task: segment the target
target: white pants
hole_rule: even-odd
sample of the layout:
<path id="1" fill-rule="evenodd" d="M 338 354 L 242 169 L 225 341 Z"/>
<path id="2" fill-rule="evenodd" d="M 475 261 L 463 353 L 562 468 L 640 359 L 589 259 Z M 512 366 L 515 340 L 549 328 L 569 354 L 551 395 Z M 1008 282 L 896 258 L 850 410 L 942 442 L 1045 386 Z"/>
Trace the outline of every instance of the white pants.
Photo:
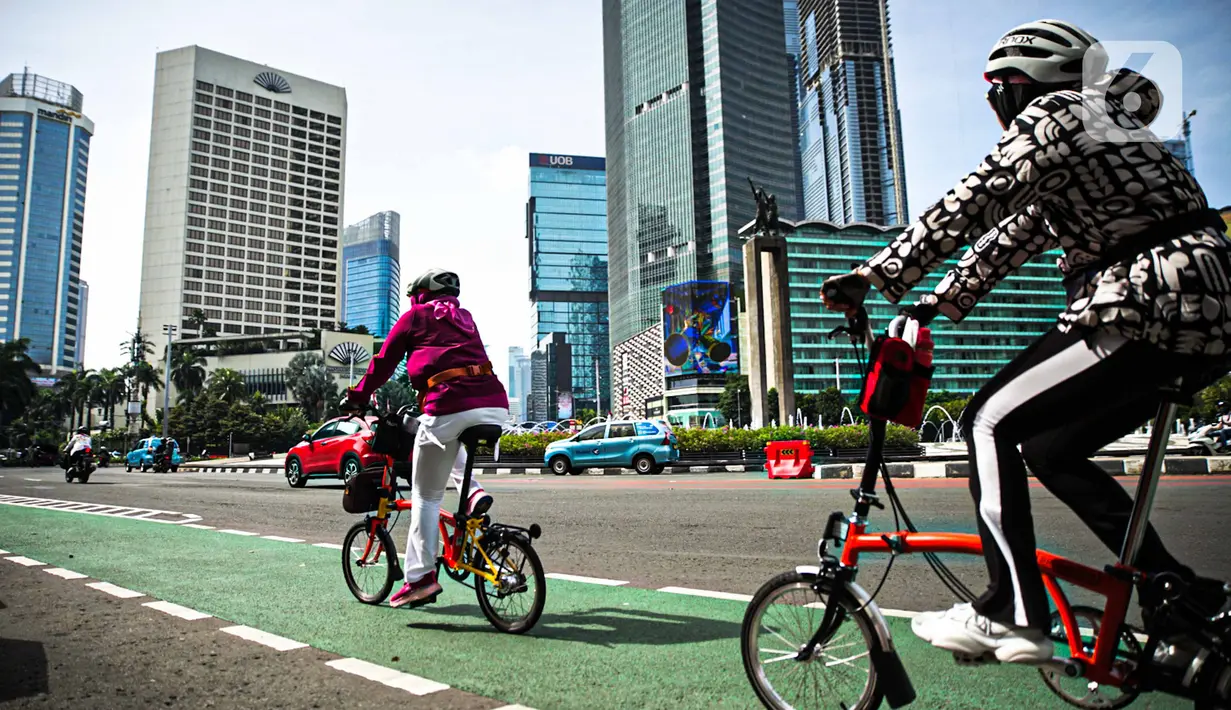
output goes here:
<path id="1" fill-rule="evenodd" d="M 508 420 L 508 410 L 501 408 L 480 408 L 440 416 L 424 415 L 419 418 L 420 426 L 417 434 L 413 458 L 412 485 L 412 507 L 405 562 L 405 577 L 407 582 L 417 581 L 435 569 L 435 562 L 440 550 L 439 533 L 440 508 L 450 477 L 459 488 L 464 474 L 465 452 L 458 438 L 464 430 L 476 425 L 491 424 L 499 425 Z M 472 476 L 472 490 L 476 485 Z"/>

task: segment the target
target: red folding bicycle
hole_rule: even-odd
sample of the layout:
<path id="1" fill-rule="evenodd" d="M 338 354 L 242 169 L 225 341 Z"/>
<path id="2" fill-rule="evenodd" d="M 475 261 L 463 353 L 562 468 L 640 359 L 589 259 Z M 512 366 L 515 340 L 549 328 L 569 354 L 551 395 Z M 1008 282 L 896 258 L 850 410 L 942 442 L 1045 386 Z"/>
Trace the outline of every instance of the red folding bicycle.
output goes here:
<path id="1" fill-rule="evenodd" d="M 774 709 L 836 707 L 852 710 L 873 710 L 885 699 L 894 709 L 914 702 L 916 693 L 894 647 L 890 629 L 872 596 L 855 582 L 859 558 L 864 553 L 922 554 L 949 588 L 967 601 L 974 597 L 934 555 L 941 553 L 983 555 L 979 535 L 917 531 L 907 516 L 889 478 L 882 456 L 886 421 L 872 419 L 870 424 L 871 440 L 862 479 L 852 492 L 854 513 L 832 512 L 818 544 L 819 565 L 798 567 L 775 577 L 762 586 L 747 607 L 740 636 L 746 675 L 764 706 Z M 1145 531 L 1178 402 L 1192 401 L 1192 394 L 1212 378 L 1177 383 L 1166 395 L 1156 417 L 1124 544 L 1117 562 L 1100 570 L 1039 549 L 1037 562 L 1054 608 L 1051 633 L 1059 655 L 1037 669 L 1047 687 L 1069 704 L 1082 708 L 1122 708 L 1143 692 L 1159 691 L 1194 700 L 1198 710 L 1231 709 L 1231 613 L 1207 619 L 1186 603 L 1184 584 L 1173 575 L 1147 577 L 1133 567 Z M 906 528 L 885 533 L 869 531 L 869 510 L 885 508 L 874 491 L 880 474 L 896 519 L 900 516 Z M 1126 618 L 1133 590 L 1148 587 L 1159 604 L 1152 609 L 1145 629 L 1135 629 Z M 872 340 L 866 312 L 860 307 L 842 328 L 855 346 Z M 1103 609 L 1071 605 L 1060 582 L 1089 590 L 1107 598 Z"/>

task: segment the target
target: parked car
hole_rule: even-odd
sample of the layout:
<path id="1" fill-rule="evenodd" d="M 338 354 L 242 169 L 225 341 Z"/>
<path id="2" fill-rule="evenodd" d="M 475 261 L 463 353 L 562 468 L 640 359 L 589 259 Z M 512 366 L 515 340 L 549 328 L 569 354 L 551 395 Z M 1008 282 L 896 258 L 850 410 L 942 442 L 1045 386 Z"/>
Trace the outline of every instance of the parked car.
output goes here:
<path id="1" fill-rule="evenodd" d="M 631 468 L 641 475 L 660 473 L 666 465 L 679 459 L 678 440 L 666 427 L 651 421 L 612 421 L 593 425 L 566 439 L 550 443 L 544 452 L 544 462 L 554 475 L 578 474 L 587 468 Z"/>
<path id="2" fill-rule="evenodd" d="M 368 467 L 382 466 L 384 459 L 371 451 L 369 444 L 374 434 L 372 425 L 377 421 L 377 417 L 340 417 L 327 422 L 312 434 L 305 434 L 302 441 L 288 451 L 285 463 L 285 473 L 289 485 L 296 488 L 303 487 L 310 478 L 319 477 L 339 478 L 346 482 Z"/>
<path id="3" fill-rule="evenodd" d="M 126 470 L 130 472 L 135 468 L 139 468 L 143 473 L 155 467 L 155 453 L 161 443 L 161 437 L 149 437 L 138 442 L 134 449 L 126 455 Z M 171 450 L 171 471 L 176 471 L 183 460 L 176 440 L 169 438 L 169 446 Z"/>

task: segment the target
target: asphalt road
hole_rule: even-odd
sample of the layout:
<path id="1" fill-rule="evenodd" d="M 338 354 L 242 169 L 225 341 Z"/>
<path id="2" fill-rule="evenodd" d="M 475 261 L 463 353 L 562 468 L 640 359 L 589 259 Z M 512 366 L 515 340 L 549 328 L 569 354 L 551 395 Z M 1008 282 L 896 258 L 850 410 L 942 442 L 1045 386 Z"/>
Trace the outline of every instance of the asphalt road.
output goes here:
<path id="1" fill-rule="evenodd" d="M 545 534 L 535 543 L 548 571 L 628 581 L 631 586 L 651 589 L 674 586 L 750 594 L 773 575 L 799 564 L 814 564 L 816 539 L 830 510 L 849 510 L 851 481 L 768 481 L 756 474 L 683 476 L 485 476 L 480 480 L 495 496 L 494 518 L 514 524 L 540 523 Z M 293 661 L 214 639 L 207 642 L 149 614 L 111 608 L 112 601 L 79 591 L 48 601 L 43 582 L 34 571 L 0 569 L 0 640 L 11 649 L 46 657 L 47 678 L 21 676 L 20 663 L 0 671 L 0 699 L 22 707 L 206 706 L 251 707 L 360 707 L 360 701 L 409 700 L 405 693 L 312 667 L 296 668 Z M 65 483 L 58 469 L 0 469 L 0 493 L 175 511 L 200 515 L 202 524 L 337 544 L 356 518 L 340 509 L 341 485 L 313 480 L 305 489 L 290 489 L 280 476 L 265 474 L 144 474 L 101 468 L 86 485 Z M 1157 495 L 1154 522 L 1174 553 L 1206 575 L 1231 579 L 1231 554 L 1222 531 L 1231 497 L 1231 477 L 1166 478 Z M 973 508 L 963 480 L 901 480 L 900 496 L 918 528 L 973 532 Z M 1042 547 L 1097 566 L 1113 558 L 1067 509 L 1038 487 L 1031 490 L 1038 537 Z M 954 601 L 923 561 L 907 557 L 897 561 L 877 600 L 884 609 L 925 610 L 950 606 Z M 494 708 L 500 703 L 451 690 L 418 707 Z M 951 566 L 974 589 L 984 583 L 982 559 L 950 557 Z M 885 565 L 867 560 L 860 573 L 864 587 L 875 589 Z M 893 528 L 891 516 L 877 510 L 873 521 L 886 530 Z M 403 546 L 406 520 L 398 525 L 394 538 Z M 363 693 L 351 692 L 347 683 L 365 683 Z M 164 655 L 149 650 L 161 644 L 175 652 Z M 191 683 L 175 685 L 184 673 Z"/>

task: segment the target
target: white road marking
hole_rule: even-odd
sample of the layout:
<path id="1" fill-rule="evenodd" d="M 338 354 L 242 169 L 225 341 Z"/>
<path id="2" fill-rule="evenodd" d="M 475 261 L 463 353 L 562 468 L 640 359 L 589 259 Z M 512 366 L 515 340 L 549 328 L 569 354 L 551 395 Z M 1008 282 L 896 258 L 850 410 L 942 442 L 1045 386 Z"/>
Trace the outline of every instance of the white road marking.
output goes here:
<path id="1" fill-rule="evenodd" d="M 158 601 L 145 603 L 141 605 L 189 621 L 204 619 L 212 616 L 183 606 L 160 600 Z"/>
<path id="2" fill-rule="evenodd" d="M 99 504 L 83 502 L 10 495 L 0 495 L 0 505 L 7 505 L 54 510 L 64 512 L 138 519 L 160 523 L 186 523 L 200 520 L 202 516 L 171 511 Z"/>
<path id="3" fill-rule="evenodd" d="M 203 530 L 212 530 L 217 529 L 213 526 L 206 525 L 191 523 L 186 523 L 181 526 L 182 527 Z"/>
<path id="4" fill-rule="evenodd" d="M 497 710 L 535 710 L 527 706 L 519 705 L 507 705 L 494 709 Z"/>
<path id="5" fill-rule="evenodd" d="M 661 588 L 657 591 L 663 592 L 686 595 L 728 600 L 748 602 L 752 600 L 752 595 L 748 595 L 714 591 L 693 589 L 680 587 L 672 587 L 667 587 Z"/>
<path id="6" fill-rule="evenodd" d="M 336 550 L 343 550 L 344 546 L 339 544 L 333 543 L 314 543 L 313 546 L 321 548 Z"/>
<path id="7" fill-rule="evenodd" d="M 30 482 L 43 482 L 43 479 L 30 478 L 26 478 L 23 480 Z"/>
<path id="8" fill-rule="evenodd" d="M 62 568 L 49 568 L 44 570 L 46 572 L 55 576 L 68 580 L 73 580 L 87 578 L 87 575 L 86 575 Z"/>
<path id="9" fill-rule="evenodd" d="M 86 586 L 103 592 L 116 597 L 123 599 L 135 598 L 145 596 L 143 593 L 138 592 L 124 588 L 105 582 L 98 582 L 85 585 Z"/>
<path id="10" fill-rule="evenodd" d="M 259 533 L 238 530 L 228 529 L 217 530 L 221 533 L 242 536 L 257 536 Z"/>
<path id="11" fill-rule="evenodd" d="M 241 638 L 261 644 L 279 651 L 288 651 L 306 647 L 309 645 L 294 640 L 272 634 L 247 626 L 233 626 L 221 629 L 221 631 Z"/>
<path id="12" fill-rule="evenodd" d="M 267 536 L 262 536 L 262 539 L 270 540 L 289 543 L 301 543 L 305 540 L 294 538 L 271 535 Z"/>
<path id="13" fill-rule="evenodd" d="M 23 566 L 30 567 L 43 566 L 45 563 L 23 556 L 14 556 L 5 558 L 9 561 Z"/>
<path id="14" fill-rule="evenodd" d="M 550 579 L 576 582 L 594 584 L 605 586 L 620 586 L 628 584 L 628 581 L 623 581 L 583 576 L 560 573 L 547 573 L 545 576 Z"/>
<path id="15" fill-rule="evenodd" d="M 6 555 L 10 554 L 9 552 L 4 550 L 0 549 L 0 555 Z"/>
<path id="16" fill-rule="evenodd" d="M 381 683 L 387 686 L 404 690 L 416 696 L 423 696 L 449 689 L 450 686 L 413 675 L 354 658 L 343 658 L 327 662 L 326 665 L 341 671 Z"/>

